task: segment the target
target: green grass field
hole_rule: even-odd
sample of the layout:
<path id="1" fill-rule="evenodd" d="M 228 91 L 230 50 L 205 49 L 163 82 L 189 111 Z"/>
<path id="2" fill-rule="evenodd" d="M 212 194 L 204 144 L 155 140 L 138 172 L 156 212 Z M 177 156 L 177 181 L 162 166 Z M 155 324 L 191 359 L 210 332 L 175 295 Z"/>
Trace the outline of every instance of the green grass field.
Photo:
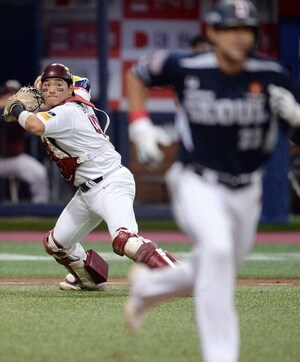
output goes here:
<path id="1" fill-rule="evenodd" d="M 139 334 L 133 335 L 124 328 L 122 316 L 124 303 L 128 296 L 128 286 L 109 284 L 104 292 L 64 292 L 59 290 L 56 284 L 41 285 L 13 283 L 13 279 L 10 284 L 0 284 L 0 328 L 1 362 L 80 362 L 84 361 L 99 362 L 146 362 L 156 360 L 162 362 L 200 361 L 199 346 L 195 322 L 192 296 L 181 298 L 161 305 L 151 310 L 146 317 L 144 327 Z M 258 285 L 254 286 L 238 285 L 236 291 L 236 301 L 240 319 L 242 344 L 240 362 L 298 362 L 300 358 L 300 286 L 281 284 L 279 285 Z M 64 269 L 45 254 L 41 243 L 0 242 L 0 278 L 62 278 L 65 274 Z M 300 245 L 285 245 L 257 244 L 239 274 L 239 278 L 287 279 L 296 278 L 300 279 Z M 85 243 L 85 249 L 93 248 L 104 256 L 110 265 L 109 278 L 125 278 L 132 262 L 112 253 L 110 244 Z M 188 257 L 191 246 L 187 244 L 159 244 L 182 258 Z"/>

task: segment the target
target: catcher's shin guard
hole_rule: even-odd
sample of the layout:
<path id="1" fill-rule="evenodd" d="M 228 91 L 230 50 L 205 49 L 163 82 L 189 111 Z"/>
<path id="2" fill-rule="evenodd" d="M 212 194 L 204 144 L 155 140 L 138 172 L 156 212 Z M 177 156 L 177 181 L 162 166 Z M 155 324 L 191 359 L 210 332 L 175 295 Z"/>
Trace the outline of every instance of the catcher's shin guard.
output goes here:
<path id="1" fill-rule="evenodd" d="M 125 255 L 129 258 L 137 262 L 146 264 L 149 268 L 159 268 L 164 266 L 168 266 L 175 267 L 175 265 L 178 261 L 172 254 L 157 247 L 157 245 L 152 241 L 144 238 L 136 234 L 130 233 L 126 228 L 120 228 L 117 235 L 113 238 L 113 249 L 116 254 L 123 256 Z"/>
<path id="2" fill-rule="evenodd" d="M 108 271 L 108 265 L 104 259 L 98 254 L 92 250 L 88 250 L 86 253 L 85 258 L 81 259 L 75 258 L 71 256 L 67 256 L 63 249 L 53 237 L 51 231 L 44 236 L 43 242 L 46 252 L 54 257 L 55 260 L 60 264 L 66 267 L 66 268 L 75 278 L 79 282 L 83 289 L 95 289 L 96 284 L 104 283 L 107 281 Z"/>

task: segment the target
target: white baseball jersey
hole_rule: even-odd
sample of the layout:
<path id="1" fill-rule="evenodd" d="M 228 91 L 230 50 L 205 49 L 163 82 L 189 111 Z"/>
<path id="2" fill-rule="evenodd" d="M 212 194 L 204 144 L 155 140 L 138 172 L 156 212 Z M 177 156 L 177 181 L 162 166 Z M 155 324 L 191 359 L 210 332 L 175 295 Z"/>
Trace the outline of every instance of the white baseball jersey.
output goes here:
<path id="1" fill-rule="evenodd" d="M 91 179 L 95 179 L 109 173 L 121 165 L 121 157 L 110 142 L 108 137 L 104 134 L 92 108 L 82 103 L 68 102 L 65 104 L 53 107 L 50 111 L 37 113 L 38 118 L 44 123 L 45 127 L 44 137 L 53 138 L 57 147 L 61 149 L 72 157 L 89 155 L 91 159 L 84 162 L 76 169 L 75 180 L 74 184 L 77 186 Z"/>

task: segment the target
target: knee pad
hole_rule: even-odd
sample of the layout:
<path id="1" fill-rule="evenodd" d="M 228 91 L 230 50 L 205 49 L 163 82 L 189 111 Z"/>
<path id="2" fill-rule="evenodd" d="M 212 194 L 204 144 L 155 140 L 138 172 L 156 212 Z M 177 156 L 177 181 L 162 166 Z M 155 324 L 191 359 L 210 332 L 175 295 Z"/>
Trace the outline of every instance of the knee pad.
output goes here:
<path id="1" fill-rule="evenodd" d="M 132 237 L 136 237 L 138 235 L 129 232 L 128 229 L 124 228 L 120 228 L 117 230 L 117 234 L 114 238 L 112 243 L 113 251 L 117 254 L 121 256 L 124 256 L 125 254 L 125 246 L 128 241 L 128 239 Z"/>
<path id="2" fill-rule="evenodd" d="M 53 236 L 53 230 L 50 231 L 44 235 L 43 239 L 43 243 L 45 250 L 48 254 L 52 256 L 56 259 L 61 259 L 65 257 L 66 255 L 67 254 L 63 251 L 63 247 L 57 242 Z"/>

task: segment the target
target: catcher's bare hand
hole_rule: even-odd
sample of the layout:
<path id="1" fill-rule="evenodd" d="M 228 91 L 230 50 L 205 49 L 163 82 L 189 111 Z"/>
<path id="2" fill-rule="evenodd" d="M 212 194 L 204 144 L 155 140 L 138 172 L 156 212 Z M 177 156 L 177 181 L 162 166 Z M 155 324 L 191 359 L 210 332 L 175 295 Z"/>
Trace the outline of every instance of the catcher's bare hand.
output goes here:
<path id="1" fill-rule="evenodd" d="M 19 105 L 23 107 L 25 111 L 26 110 L 33 113 L 37 112 L 44 103 L 44 99 L 40 90 L 31 86 L 25 86 L 20 89 L 17 93 L 9 98 L 4 110 L 3 116 L 6 122 L 9 122 L 15 120 L 15 116 L 11 113 L 14 106 Z"/>
<path id="2" fill-rule="evenodd" d="M 34 87 L 40 90 L 42 89 L 41 76 L 40 74 L 36 79 L 34 83 Z"/>

